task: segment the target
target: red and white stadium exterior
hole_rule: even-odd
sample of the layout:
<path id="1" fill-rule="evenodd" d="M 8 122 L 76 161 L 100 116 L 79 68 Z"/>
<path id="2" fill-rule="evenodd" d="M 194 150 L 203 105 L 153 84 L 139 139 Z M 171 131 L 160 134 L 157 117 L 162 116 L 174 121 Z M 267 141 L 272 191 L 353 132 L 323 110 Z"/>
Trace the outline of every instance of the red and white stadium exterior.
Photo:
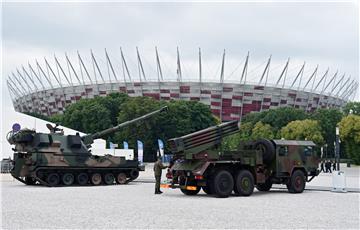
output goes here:
<path id="1" fill-rule="evenodd" d="M 92 80 L 85 65 L 80 63 L 80 69 L 82 76 L 76 71 L 66 55 L 67 69 L 62 67 L 55 57 L 55 66 L 51 67 L 46 60 L 43 68 L 37 63 L 37 70 L 30 65 L 27 69 L 18 70 L 9 77 L 7 82 L 15 110 L 20 112 L 35 113 L 46 115 L 62 114 L 67 105 L 74 103 L 81 99 L 107 95 L 114 92 L 120 92 L 125 93 L 132 97 L 141 96 L 147 96 L 159 100 L 177 100 L 198 101 L 209 106 L 213 114 L 219 117 L 224 121 L 239 120 L 244 115 L 254 111 L 261 111 L 281 107 L 291 107 L 298 108 L 311 112 L 319 108 L 342 108 L 357 89 L 358 83 L 344 76 L 330 76 L 330 81 L 325 82 L 327 73 L 317 82 L 312 78 L 318 69 L 306 80 L 306 86 L 312 85 L 311 90 L 304 87 L 293 87 L 296 80 L 301 80 L 304 65 L 290 88 L 282 84 L 269 84 L 267 80 L 263 83 L 256 84 L 246 83 L 246 79 L 243 83 L 234 83 L 224 82 L 222 77 L 219 82 L 203 82 L 200 76 L 199 81 L 182 81 L 180 75 L 177 81 L 164 81 L 160 76 L 158 81 L 147 81 L 144 74 L 142 80 L 134 81 L 125 81 L 113 80 L 105 81 L 94 56 L 91 52 L 93 63 L 98 68 L 93 70 L 102 78 L 102 82 Z M 106 52 L 109 74 L 116 76 L 111 62 Z M 281 82 L 286 73 L 288 61 L 277 83 Z M 260 79 L 266 76 L 270 62 L 270 58 Z M 51 83 L 50 76 L 54 78 L 59 83 L 56 87 Z M 247 69 L 248 56 L 241 75 L 243 76 Z M 68 81 L 66 85 L 60 81 L 60 74 Z M 77 84 L 69 80 L 71 76 L 78 79 Z M 89 77 L 90 83 L 84 82 L 84 75 Z M 125 69 L 128 73 L 126 62 L 122 55 L 122 61 L 125 65 Z M 180 63 L 178 58 L 178 69 L 177 73 L 181 73 Z M 142 68 L 140 57 L 138 53 L 139 68 Z M 42 83 L 46 80 L 50 83 L 47 87 Z M 161 71 L 159 59 L 157 69 Z M 53 69 L 57 69 L 58 76 Z M 82 61 L 78 53 L 78 58 Z M 331 89 L 326 92 L 326 88 Z M 322 83 L 322 87 L 318 86 Z"/>

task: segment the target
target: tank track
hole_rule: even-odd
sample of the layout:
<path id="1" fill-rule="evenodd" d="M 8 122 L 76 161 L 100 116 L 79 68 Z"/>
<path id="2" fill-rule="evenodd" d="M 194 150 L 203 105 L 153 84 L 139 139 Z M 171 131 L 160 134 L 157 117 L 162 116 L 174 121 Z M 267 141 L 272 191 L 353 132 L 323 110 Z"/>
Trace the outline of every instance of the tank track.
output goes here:
<path id="1" fill-rule="evenodd" d="M 80 186 L 104 186 L 128 184 L 138 178 L 139 173 L 139 169 L 135 168 L 71 168 L 65 167 L 67 168 L 63 168 L 55 167 L 57 168 L 49 167 L 40 167 L 35 170 L 34 176 L 30 177 L 34 180 L 34 185 L 43 185 L 49 187 L 57 187 Z M 68 185 L 63 184 L 61 179 L 63 174 L 70 173 L 74 175 L 74 180 L 72 184 Z M 80 173 L 86 173 L 88 177 L 86 184 L 81 184 L 77 183 L 76 176 Z M 58 174 L 59 182 L 55 184 L 50 184 L 47 180 L 47 176 L 53 173 Z M 101 182 L 98 184 L 93 184 L 91 181 L 91 175 L 95 174 L 96 173 L 101 174 Z M 104 183 L 104 174 L 111 173 L 114 177 L 113 183 L 109 184 Z M 115 176 L 118 175 L 123 172 L 126 176 L 126 180 L 120 183 Z M 27 183 L 24 177 L 17 177 L 13 175 L 14 178 L 22 183 L 28 185 L 32 184 Z M 40 177 L 39 174 L 44 174 Z"/>

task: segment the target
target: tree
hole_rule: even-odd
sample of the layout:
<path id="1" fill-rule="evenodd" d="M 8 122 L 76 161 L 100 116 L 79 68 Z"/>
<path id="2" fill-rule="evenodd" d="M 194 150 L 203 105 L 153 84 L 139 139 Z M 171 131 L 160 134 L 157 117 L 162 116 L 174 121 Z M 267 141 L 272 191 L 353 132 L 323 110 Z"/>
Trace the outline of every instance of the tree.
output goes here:
<path id="1" fill-rule="evenodd" d="M 252 113 L 248 114 L 244 117 L 243 122 L 251 122 L 254 127 L 256 123 L 260 121 L 265 124 L 269 124 L 272 128 L 273 129 L 274 137 L 280 138 L 280 129 L 288 124 L 289 122 L 297 120 L 303 120 L 308 118 L 308 116 L 303 110 L 289 107 L 283 107 L 281 108 L 271 109 L 269 110 L 257 113 Z"/>
<path id="2" fill-rule="evenodd" d="M 347 156 L 353 160 L 355 164 L 360 164 L 360 116 L 356 115 L 348 115 L 341 120 L 339 124 L 340 133 L 340 137 L 341 141 L 345 143 L 345 151 Z"/>
<path id="3" fill-rule="evenodd" d="M 237 133 L 224 138 L 223 138 L 222 142 L 222 146 L 223 150 L 227 151 L 232 150 L 236 150 L 239 145 L 241 141 L 247 141 L 251 139 L 252 130 L 253 128 L 253 124 L 250 122 L 245 122 L 241 123 L 239 132 Z"/>
<path id="4" fill-rule="evenodd" d="M 283 126 L 287 125 L 289 122 L 297 120 L 303 120 L 308 118 L 308 116 L 304 111 L 304 110 L 288 107 L 283 107 L 281 108 L 268 110 L 264 117 L 261 120 L 262 123 L 268 124 L 276 130 L 274 131 L 276 131 L 280 130 Z"/>
<path id="5" fill-rule="evenodd" d="M 343 115 L 339 110 L 335 109 L 319 109 L 312 114 L 311 117 L 313 120 L 317 120 L 320 126 L 322 131 L 322 135 L 324 138 L 327 145 L 327 152 L 332 153 L 334 153 L 334 144 L 336 136 L 336 128 L 337 124 L 342 120 Z"/>
<path id="6" fill-rule="evenodd" d="M 272 139 L 274 138 L 274 134 L 273 133 L 272 128 L 269 124 L 265 124 L 260 121 L 258 122 L 257 122 L 252 130 L 252 134 L 251 135 L 252 139 L 256 140 L 257 139 L 264 138 L 268 139 Z"/>
<path id="7" fill-rule="evenodd" d="M 291 122 L 281 129 L 281 137 L 291 140 L 310 140 L 319 145 L 322 145 L 324 142 L 324 140 L 321 133 L 321 129 L 319 124 L 318 121 L 306 119 L 304 120 L 299 120 L 293 121 Z"/>
<path id="8" fill-rule="evenodd" d="M 126 94 L 115 93 L 105 97 L 98 97 L 91 99 L 80 99 L 77 103 L 67 106 L 65 111 L 61 119 L 57 118 L 57 120 L 61 120 L 61 124 L 68 127 L 78 130 L 85 133 L 93 133 L 117 125 L 117 116 L 121 108 L 123 103 L 128 100 L 129 97 Z"/>
<path id="9" fill-rule="evenodd" d="M 348 103 L 347 103 L 344 109 L 343 108 L 343 112 L 345 113 L 345 115 L 353 114 L 356 115 L 360 115 L 360 102 L 350 102 Z"/>
<path id="10" fill-rule="evenodd" d="M 121 122 L 129 120 L 160 108 L 160 107 L 165 105 L 168 106 L 168 112 L 160 114 L 147 120 L 124 128 L 115 135 L 115 142 L 120 143 L 124 140 L 128 141 L 131 147 L 135 148 L 137 139 L 144 141 L 144 157 L 145 161 L 151 161 L 155 159 L 157 148 L 157 138 L 165 141 L 170 138 L 177 137 L 203 129 L 216 124 L 216 120 L 212 115 L 208 106 L 194 101 L 172 101 L 168 102 L 164 101 L 157 101 L 148 97 L 137 97 L 135 98 L 131 98 L 123 104 L 117 120 Z"/>

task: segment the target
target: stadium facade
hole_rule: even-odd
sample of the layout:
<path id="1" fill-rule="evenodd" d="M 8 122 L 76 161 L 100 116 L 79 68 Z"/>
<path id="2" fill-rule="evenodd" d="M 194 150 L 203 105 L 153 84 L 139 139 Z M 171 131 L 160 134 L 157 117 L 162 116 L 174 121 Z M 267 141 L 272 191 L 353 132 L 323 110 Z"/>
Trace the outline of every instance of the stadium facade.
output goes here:
<path id="1" fill-rule="evenodd" d="M 259 80 L 255 83 L 247 80 L 249 57 L 248 53 L 239 72 L 237 81 L 228 82 L 224 81 L 225 51 L 223 53 L 219 80 L 215 82 L 206 81 L 202 75 L 202 65 L 201 52 L 199 48 L 198 73 L 198 80 L 183 80 L 179 51 L 177 49 L 177 64 L 176 71 L 177 79 L 164 80 L 162 67 L 157 49 L 156 50 L 156 70 L 157 80 L 147 80 L 142 61 L 138 49 L 137 53 L 138 80 L 132 80 L 127 62 L 121 49 L 121 67 L 118 72 L 105 49 L 105 66 L 100 66 L 92 51 L 87 64 L 78 52 L 76 65 L 74 65 L 66 54 L 62 64 L 56 56 L 52 65 L 45 58 L 43 66 L 36 61 L 34 65 L 28 64 L 26 69 L 23 65 L 8 76 L 7 84 L 15 110 L 24 113 L 35 113 L 48 116 L 63 113 L 67 105 L 74 103 L 81 99 L 107 95 L 114 92 L 120 92 L 125 93 L 132 97 L 141 96 L 147 96 L 159 100 L 179 100 L 198 101 L 209 106 L 213 114 L 219 117 L 222 121 L 239 120 L 246 114 L 256 111 L 261 111 L 281 107 L 291 107 L 303 109 L 308 112 L 312 112 L 319 108 L 342 108 L 354 95 L 359 83 L 349 77 L 336 73 L 329 75 L 329 69 L 319 75 L 318 67 L 311 71 L 309 76 L 304 76 L 305 63 L 297 70 L 294 78 L 290 82 L 286 79 L 289 66 L 289 60 L 284 64 L 278 77 L 269 79 L 269 73 L 271 61 L 271 57 L 264 63 L 264 67 L 258 76 Z"/>

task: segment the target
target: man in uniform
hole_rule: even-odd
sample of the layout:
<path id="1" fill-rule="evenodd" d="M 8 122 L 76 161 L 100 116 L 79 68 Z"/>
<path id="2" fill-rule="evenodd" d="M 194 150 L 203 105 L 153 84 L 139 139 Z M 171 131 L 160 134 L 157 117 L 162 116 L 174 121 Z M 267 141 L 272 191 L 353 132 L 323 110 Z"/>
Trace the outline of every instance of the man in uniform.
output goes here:
<path id="1" fill-rule="evenodd" d="M 167 166 L 165 166 L 162 164 L 161 157 L 158 157 L 158 160 L 155 162 L 154 167 L 154 173 L 156 181 L 155 188 L 155 194 L 161 194 L 162 192 L 160 190 L 160 185 L 162 170 L 163 169 L 167 168 Z"/>

